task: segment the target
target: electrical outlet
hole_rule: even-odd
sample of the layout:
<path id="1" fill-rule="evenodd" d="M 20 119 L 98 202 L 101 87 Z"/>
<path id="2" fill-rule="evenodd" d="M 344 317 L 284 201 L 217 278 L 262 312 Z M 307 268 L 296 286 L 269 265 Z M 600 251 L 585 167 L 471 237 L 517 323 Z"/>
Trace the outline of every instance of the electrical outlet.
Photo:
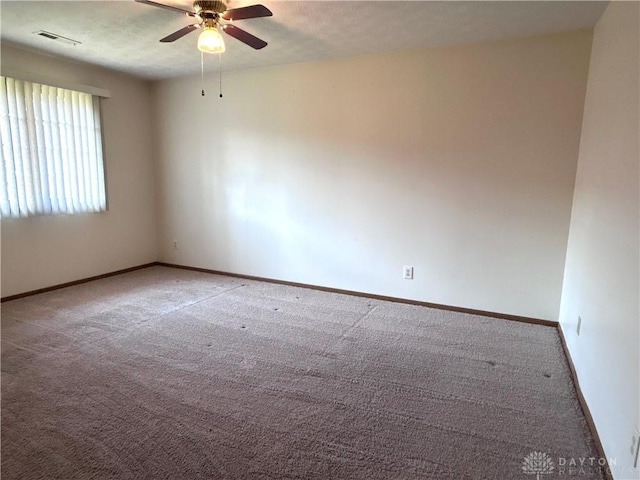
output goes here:
<path id="1" fill-rule="evenodd" d="M 582 320 L 580 316 L 578 316 L 577 326 L 576 328 L 576 332 L 579 337 L 581 329 L 581 324 Z"/>
<path id="2" fill-rule="evenodd" d="M 178 250 L 178 244 L 177 240 L 174 240 L 173 243 L 173 248 L 174 250 Z"/>
<path id="3" fill-rule="evenodd" d="M 639 460 L 640 448 L 640 429 L 635 425 L 635 433 L 632 437 L 632 442 L 631 453 L 633 457 L 633 467 L 637 469 Z"/>
<path id="4" fill-rule="evenodd" d="M 404 266 L 403 271 L 403 278 L 409 280 L 413 280 L 414 276 L 414 267 L 410 266 Z"/>

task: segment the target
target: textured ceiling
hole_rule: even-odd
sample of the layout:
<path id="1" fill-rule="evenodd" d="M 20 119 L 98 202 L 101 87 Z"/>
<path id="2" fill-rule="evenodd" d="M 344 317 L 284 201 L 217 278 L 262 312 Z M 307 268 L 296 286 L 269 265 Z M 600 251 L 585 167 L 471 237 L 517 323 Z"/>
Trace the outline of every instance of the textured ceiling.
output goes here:
<path id="1" fill-rule="evenodd" d="M 232 70 L 418 48 L 437 45 L 461 44 L 565 31 L 593 27 L 606 7 L 606 2 L 578 1 L 529 2 L 525 1 L 303 1 L 270 0 L 258 1 L 230 0 L 229 9 L 261 2 L 273 11 L 273 17 L 239 21 L 235 24 L 270 43 L 264 50 L 256 51 L 225 34 L 227 51 L 223 56 L 223 70 Z M 194 32 L 173 43 L 161 44 L 158 39 L 193 22 L 191 18 L 174 12 L 130 1 L 0 1 L 1 41 L 100 65 L 148 79 L 155 79 L 200 73 L 200 55 L 196 47 L 198 32 Z M 82 42 L 75 46 L 63 44 L 34 35 L 37 30 L 45 30 Z M 206 71 L 218 70 L 217 58 L 209 55 L 204 62 Z M 155 0 L 164 3 L 191 9 L 189 0 Z"/>

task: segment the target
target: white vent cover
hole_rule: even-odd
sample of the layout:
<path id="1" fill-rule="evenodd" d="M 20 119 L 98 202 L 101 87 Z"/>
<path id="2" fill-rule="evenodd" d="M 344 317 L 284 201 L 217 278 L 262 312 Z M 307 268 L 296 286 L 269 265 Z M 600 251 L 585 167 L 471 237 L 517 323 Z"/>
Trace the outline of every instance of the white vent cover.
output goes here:
<path id="1" fill-rule="evenodd" d="M 42 37 L 62 43 L 69 45 L 74 45 L 81 44 L 81 42 L 50 32 L 44 31 L 45 30 L 34 31 L 33 33 Z"/>

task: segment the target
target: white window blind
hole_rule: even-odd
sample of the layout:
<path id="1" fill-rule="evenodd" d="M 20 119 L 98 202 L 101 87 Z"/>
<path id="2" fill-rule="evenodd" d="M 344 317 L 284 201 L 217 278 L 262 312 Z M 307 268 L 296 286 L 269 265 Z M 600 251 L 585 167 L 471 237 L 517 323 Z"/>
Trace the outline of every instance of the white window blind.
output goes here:
<path id="1" fill-rule="evenodd" d="M 99 98 L 85 93 L 0 76 L 0 136 L 2 144 L 0 162 L 0 218 L 106 211 L 106 199 L 99 105 Z"/>

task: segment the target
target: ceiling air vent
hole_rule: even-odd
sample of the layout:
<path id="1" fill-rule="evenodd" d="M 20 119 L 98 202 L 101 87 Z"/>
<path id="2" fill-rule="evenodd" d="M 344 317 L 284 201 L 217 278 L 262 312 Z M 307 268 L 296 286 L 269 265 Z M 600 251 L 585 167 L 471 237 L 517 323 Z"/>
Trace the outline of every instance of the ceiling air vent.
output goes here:
<path id="1" fill-rule="evenodd" d="M 42 37 L 62 43 L 75 46 L 76 45 L 81 44 L 81 42 L 72 39 L 50 32 L 42 30 L 33 32 L 33 33 Z"/>

